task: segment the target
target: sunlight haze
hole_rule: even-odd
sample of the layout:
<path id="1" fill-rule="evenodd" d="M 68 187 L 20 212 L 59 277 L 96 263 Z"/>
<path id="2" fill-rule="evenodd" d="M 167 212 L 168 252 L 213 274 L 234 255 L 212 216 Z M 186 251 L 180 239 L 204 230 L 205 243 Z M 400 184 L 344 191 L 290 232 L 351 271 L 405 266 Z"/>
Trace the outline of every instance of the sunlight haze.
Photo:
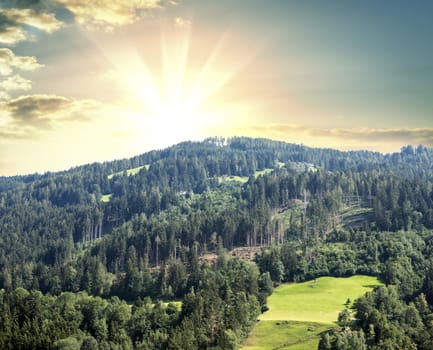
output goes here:
<path id="1" fill-rule="evenodd" d="M 187 140 L 198 140 L 211 136 L 246 136 L 263 137 L 308 145 L 346 150 L 364 149 L 393 153 L 406 144 L 433 146 L 433 23 L 431 19 L 433 3 L 429 1 L 357 2 L 327 1 L 273 1 L 245 0 L 239 1 L 167 0 L 93 2 L 68 0 L 24 1 L 5 0 L 0 5 L 0 46 L 0 175 L 11 175 L 64 169 L 81 164 L 127 157 Z"/>

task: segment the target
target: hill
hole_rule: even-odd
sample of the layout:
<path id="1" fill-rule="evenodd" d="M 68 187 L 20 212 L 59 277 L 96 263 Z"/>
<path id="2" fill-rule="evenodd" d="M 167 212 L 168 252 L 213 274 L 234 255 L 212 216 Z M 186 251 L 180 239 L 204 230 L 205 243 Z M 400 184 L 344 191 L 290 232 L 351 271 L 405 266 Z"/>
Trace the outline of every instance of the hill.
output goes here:
<path id="1" fill-rule="evenodd" d="M 133 158 L 85 165 L 62 172 L 0 178 L 0 288 L 4 290 L 3 307 L 11 310 L 0 323 L 12 322 L 16 328 L 2 328 L 3 339 L 10 339 L 10 329 L 20 329 L 29 318 L 30 334 L 37 334 L 43 323 L 39 313 L 28 315 L 32 308 L 20 307 L 21 303 L 36 299 L 55 310 L 63 300 L 62 293 L 88 293 L 90 300 L 77 298 L 76 303 L 98 305 L 105 309 L 75 316 L 85 319 L 73 333 L 59 326 L 59 332 L 50 342 L 58 341 L 72 333 L 81 347 L 84 341 L 83 334 L 89 334 L 100 344 L 114 346 L 123 340 L 132 346 L 153 347 L 159 340 L 161 348 L 231 348 L 247 335 L 273 286 L 283 282 L 311 280 L 323 276 L 343 277 L 358 274 L 378 275 L 387 284 L 395 285 L 401 302 L 408 303 L 424 292 L 428 303 L 433 300 L 429 271 L 430 233 L 433 228 L 433 150 L 425 147 L 403 147 L 401 152 L 387 155 L 371 152 L 346 152 L 308 147 L 269 140 L 238 137 L 230 139 L 213 138 L 198 142 L 185 142 L 165 149 L 148 152 Z M 170 300 L 182 300 L 182 311 L 161 307 L 158 311 L 164 322 L 155 317 L 147 329 L 153 329 L 148 344 L 143 343 L 144 330 L 130 329 L 135 312 L 152 313 L 147 306 Z M 99 301 L 98 297 L 117 298 L 135 306 L 114 329 L 110 329 L 110 306 Z M 226 250 L 250 247 L 254 253 L 254 262 L 230 258 Z M 23 293 L 23 289 L 41 292 L 43 296 Z M 87 320 L 95 315 L 101 327 Z M 144 303 L 145 298 L 152 298 L 154 302 Z"/>

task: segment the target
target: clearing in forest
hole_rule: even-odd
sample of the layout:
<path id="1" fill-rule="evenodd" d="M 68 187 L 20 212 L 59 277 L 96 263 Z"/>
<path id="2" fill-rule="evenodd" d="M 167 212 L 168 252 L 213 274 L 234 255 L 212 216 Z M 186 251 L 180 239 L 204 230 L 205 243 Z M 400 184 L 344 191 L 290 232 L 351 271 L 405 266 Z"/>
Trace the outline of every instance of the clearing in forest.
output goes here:
<path id="1" fill-rule="evenodd" d="M 283 349 L 290 350 L 316 349 L 319 341 L 319 334 L 329 328 L 335 327 L 339 312 L 343 310 L 348 299 L 352 302 L 374 287 L 383 284 L 375 277 L 358 275 L 346 278 L 322 277 L 307 282 L 284 284 L 276 288 L 269 298 L 267 304 L 270 309 L 259 317 L 259 322 L 241 348 L 247 350 Z"/>

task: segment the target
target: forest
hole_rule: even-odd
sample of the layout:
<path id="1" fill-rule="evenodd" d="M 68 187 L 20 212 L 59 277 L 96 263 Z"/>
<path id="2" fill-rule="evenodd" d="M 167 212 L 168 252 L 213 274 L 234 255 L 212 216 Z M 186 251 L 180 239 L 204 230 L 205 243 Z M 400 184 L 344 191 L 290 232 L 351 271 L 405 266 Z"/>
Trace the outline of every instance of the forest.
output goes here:
<path id="1" fill-rule="evenodd" d="M 318 349 L 431 349 L 433 336 L 433 148 L 405 146 L 399 152 L 387 154 L 365 151 L 344 152 L 325 148 L 315 148 L 264 139 L 213 137 L 200 142 L 184 142 L 165 149 L 148 152 L 132 158 L 85 165 L 59 172 L 0 178 L 0 349 L 237 349 L 254 326 L 259 314 L 267 310 L 266 301 L 274 287 L 284 282 L 306 281 L 322 276 L 351 276 L 357 274 L 376 276 L 385 284 L 355 301 L 352 310 L 342 310 L 338 319 L 339 327 L 322 334 Z M 249 254 L 233 256 L 233 248 Z"/>

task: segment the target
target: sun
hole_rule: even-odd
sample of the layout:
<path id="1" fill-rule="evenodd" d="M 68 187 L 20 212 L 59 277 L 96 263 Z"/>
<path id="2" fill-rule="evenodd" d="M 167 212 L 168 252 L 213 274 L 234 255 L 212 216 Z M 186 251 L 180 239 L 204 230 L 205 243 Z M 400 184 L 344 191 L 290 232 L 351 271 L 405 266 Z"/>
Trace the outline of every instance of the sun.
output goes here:
<path id="1" fill-rule="evenodd" d="M 217 126 L 230 124 L 241 116 L 239 104 L 235 105 L 224 89 L 228 82 L 238 77 L 242 70 L 256 54 L 258 50 L 244 51 L 244 55 L 236 55 L 237 60 L 229 59 L 227 53 L 233 45 L 230 31 L 227 30 L 214 41 L 203 43 L 201 36 L 192 41 L 192 25 L 189 21 L 187 26 L 172 26 L 161 30 L 160 37 L 149 45 L 123 45 L 121 50 L 103 50 L 114 68 L 108 74 L 113 82 L 126 91 L 128 102 L 135 109 L 134 120 L 129 120 L 136 130 L 142 130 L 144 134 L 155 139 L 163 139 L 175 142 L 187 139 L 198 139 L 218 133 Z"/>

